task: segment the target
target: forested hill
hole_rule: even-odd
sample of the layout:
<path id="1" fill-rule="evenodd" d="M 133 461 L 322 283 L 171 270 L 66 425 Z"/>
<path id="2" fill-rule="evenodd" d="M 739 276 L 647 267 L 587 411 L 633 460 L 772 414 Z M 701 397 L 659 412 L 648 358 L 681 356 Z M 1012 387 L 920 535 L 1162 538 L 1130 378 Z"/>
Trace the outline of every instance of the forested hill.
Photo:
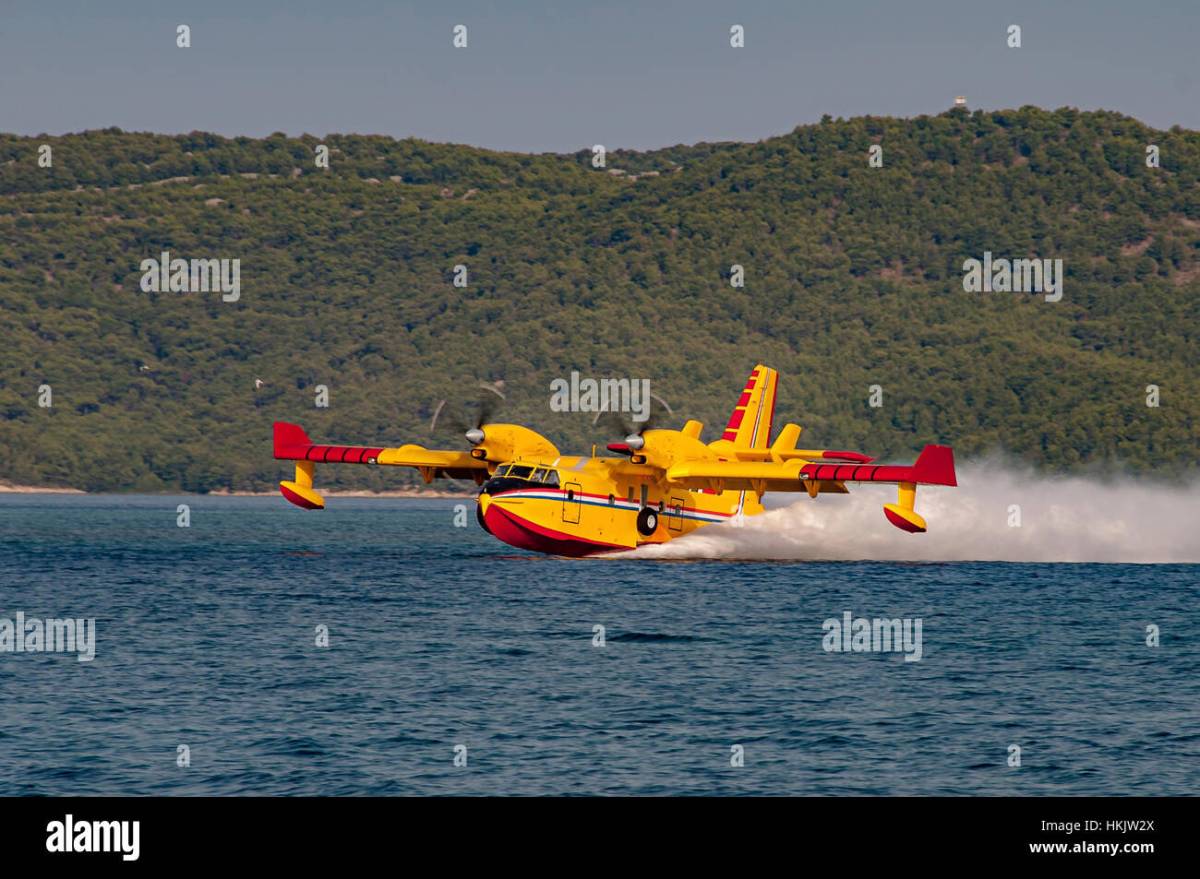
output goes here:
<path id="1" fill-rule="evenodd" d="M 505 381 L 503 420 L 524 421 L 576 452 L 610 439 L 587 415 L 549 411 L 550 381 L 571 375 L 646 378 L 677 414 L 706 421 L 705 440 L 717 437 L 752 365 L 760 360 L 782 371 L 778 417 L 805 425 L 804 445 L 855 449 L 902 458 L 930 440 L 952 443 L 961 458 L 1001 448 L 1049 471 L 1095 467 L 1172 474 L 1195 468 L 1200 420 L 1200 134 L 1186 130 L 1156 131 L 1117 113 L 1025 108 L 998 112 L 951 111 L 935 117 L 828 119 L 758 143 L 685 146 L 641 153 L 612 150 L 598 169 L 590 149 L 573 155 L 524 155 L 374 136 L 226 138 L 200 133 L 172 137 L 107 130 L 60 137 L 0 137 L 0 481 L 113 490 L 267 488 L 289 470 L 271 459 L 270 422 L 300 421 L 315 439 L 376 444 L 429 441 L 429 417 L 440 398 L 475 399 L 479 380 Z M 1066 278 L 1061 302 L 1030 293 L 963 291 L 963 262 L 984 255 L 1062 259 Z M 179 259 L 240 259 L 240 298 L 230 303 L 214 292 L 143 292 L 141 262 L 164 251 Z M 399 486 L 414 478 L 405 471 L 329 466 L 317 475 L 323 485 Z M 318 385 L 329 388 L 329 408 L 314 406 Z M 329 147 L 328 170 L 314 162 L 319 143 Z M 869 167 L 870 145 L 882 146 L 882 167 Z M 735 263 L 744 268 L 744 288 L 729 284 Z M 456 264 L 467 267 L 466 287 L 454 286 Z M 1160 167 L 1146 167 L 1149 145 L 1158 147 Z M 872 385 L 880 386 L 882 406 L 869 406 Z"/>

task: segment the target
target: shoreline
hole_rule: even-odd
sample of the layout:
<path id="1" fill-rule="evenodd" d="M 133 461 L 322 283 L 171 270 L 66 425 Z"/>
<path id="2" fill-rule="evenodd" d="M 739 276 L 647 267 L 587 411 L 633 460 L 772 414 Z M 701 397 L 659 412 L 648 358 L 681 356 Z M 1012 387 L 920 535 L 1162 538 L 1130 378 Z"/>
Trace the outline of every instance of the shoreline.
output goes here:
<path id="1" fill-rule="evenodd" d="M 378 491 L 359 489 L 331 490 L 321 490 L 320 494 L 325 497 L 362 498 L 426 498 L 430 499 L 445 498 L 474 498 L 471 494 L 439 490 L 397 489 Z M 280 496 L 279 491 L 251 491 L 222 489 L 205 493 L 178 492 L 181 494 L 191 494 L 198 497 L 271 497 Z"/>
<path id="2" fill-rule="evenodd" d="M 61 494 L 101 496 L 106 495 L 142 494 L 170 496 L 217 497 L 278 497 L 278 491 L 248 491 L 223 489 L 205 493 L 181 491 L 151 492 L 140 492 L 134 491 L 92 492 L 70 487 L 45 487 L 0 483 L 0 494 Z M 325 497 L 363 498 L 468 499 L 474 497 L 469 493 L 460 493 L 437 490 L 400 489 L 379 491 L 349 489 L 345 490 L 334 489 L 321 492 Z"/>

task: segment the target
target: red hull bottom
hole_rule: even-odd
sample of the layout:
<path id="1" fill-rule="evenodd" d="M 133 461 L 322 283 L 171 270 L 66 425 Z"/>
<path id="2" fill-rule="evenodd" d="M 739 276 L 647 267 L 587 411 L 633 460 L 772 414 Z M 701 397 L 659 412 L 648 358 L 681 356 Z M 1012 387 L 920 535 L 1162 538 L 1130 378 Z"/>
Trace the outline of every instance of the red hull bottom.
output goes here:
<path id="1" fill-rule="evenodd" d="M 568 535 L 533 524 L 505 510 L 494 502 L 489 504 L 484 517 L 487 529 L 493 536 L 510 545 L 523 549 L 549 554 L 573 557 L 581 557 L 601 553 L 627 549 L 627 547 L 592 541 Z"/>

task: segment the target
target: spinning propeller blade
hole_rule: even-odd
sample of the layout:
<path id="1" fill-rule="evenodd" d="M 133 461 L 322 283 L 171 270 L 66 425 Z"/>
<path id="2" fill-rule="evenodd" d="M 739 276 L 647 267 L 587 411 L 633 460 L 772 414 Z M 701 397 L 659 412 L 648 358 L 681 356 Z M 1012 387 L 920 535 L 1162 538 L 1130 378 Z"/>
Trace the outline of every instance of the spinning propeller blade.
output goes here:
<path id="1" fill-rule="evenodd" d="M 436 407 L 430 423 L 430 433 L 451 432 L 466 436 L 469 442 L 475 445 L 482 441 L 482 426 L 490 421 L 492 417 L 501 407 L 506 399 L 501 389 L 503 381 L 493 383 L 479 383 L 478 388 L 480 392 L 478 400 L 473 404 L 463 404 L 459 401 L 451 402 L 446 399 L 441 400 Z"/>

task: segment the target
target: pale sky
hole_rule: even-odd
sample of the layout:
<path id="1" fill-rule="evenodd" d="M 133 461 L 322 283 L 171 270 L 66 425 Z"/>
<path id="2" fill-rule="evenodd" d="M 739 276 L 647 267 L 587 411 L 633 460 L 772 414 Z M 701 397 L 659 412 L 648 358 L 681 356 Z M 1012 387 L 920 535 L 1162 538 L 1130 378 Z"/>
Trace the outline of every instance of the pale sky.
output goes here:
<path id="1" fill-rule="evenodd" d="M 972 108 L 1001 109 L 1029 104 L 1117 110 L 1157 127 L 1200 128 L 1200 3 L 1193 0 L 1061 0 L 1057 2 L 952 0 L 738 0 L 602 0 L 372 2 L 368 0 L 112 0 L 0 0 L 0 131 L 32 135 L 108 127 L 169 133 L 203 130 L 229 135 L 369 133 L 524 151 L 572 151 L 600 143 L 610 147 L 648 148 L 709 140 L 757 140 L 832 116 L 938 114 L 962 93 Z M 468 48 L 453 48 L 452 27 L 467 25 Z M 192 48 L 176 47 L 177 25 L 190 25 Z M 729 47 L 730 26 L 745 27 L 745 48 Z M 1022 47 L 1005 45 L 1010 24 L 1021 25 Z"/>

